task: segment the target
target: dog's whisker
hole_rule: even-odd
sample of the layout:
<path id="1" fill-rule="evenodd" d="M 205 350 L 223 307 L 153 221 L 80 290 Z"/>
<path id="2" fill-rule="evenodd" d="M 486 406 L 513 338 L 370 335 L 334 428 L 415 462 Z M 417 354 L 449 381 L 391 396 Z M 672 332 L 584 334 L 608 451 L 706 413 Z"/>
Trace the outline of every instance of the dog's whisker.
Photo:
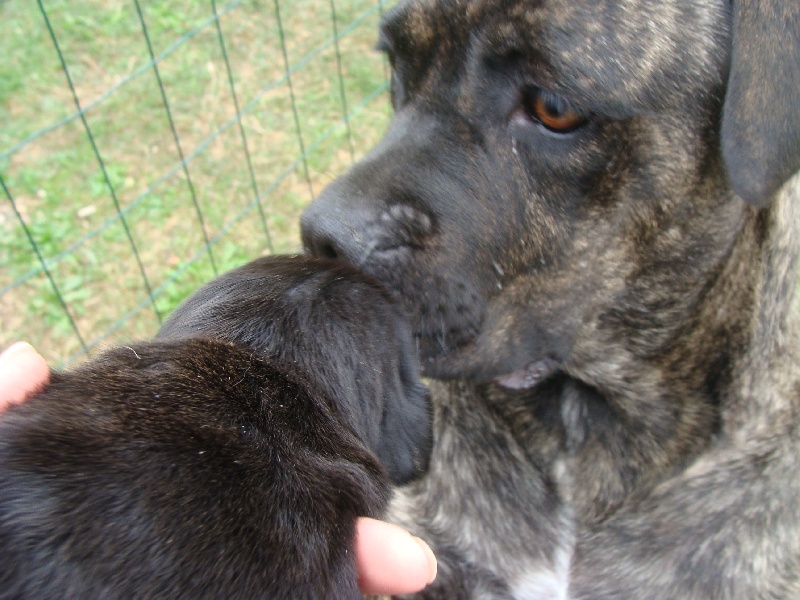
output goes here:
<path id="1" fill-rule="evenodd" d="M 369 260 L 377 247 L 377 241 L 373 240 L 366 245 L 362 256 L 357 262 L 357 266 L 363 268 L 364 266 Z"/>
<path id="2" fill-rule="evenodd" d="M 448 355 L 449 349 L 447 343 L 447 331 L 445 322 L 443 317 L 440 317 L 440 335 L 436 337 L 443 355 Z"/>
<path id="3" fill-rule="evenodd" d="M 131 351 L 137 359 L 141 360 L 141 358 L 133 348 L 129 346 L 125 346 L 123 347 Z"/>

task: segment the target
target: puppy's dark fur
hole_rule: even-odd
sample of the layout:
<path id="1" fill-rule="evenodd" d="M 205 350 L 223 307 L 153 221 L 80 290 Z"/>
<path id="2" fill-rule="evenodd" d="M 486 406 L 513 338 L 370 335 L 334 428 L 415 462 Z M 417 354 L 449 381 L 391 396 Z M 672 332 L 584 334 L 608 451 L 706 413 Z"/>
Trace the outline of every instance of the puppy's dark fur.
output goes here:
<path id="1" fill-rule="evenodd" d="M 410 310 L 425 374 L 434 377 L 435 440 L 429 473 L 395 497 L 394 518 L 434 544 L 441 563 L 437 582 L 421 596 L 432 598 L 731 599 L 800 599 L 800 340 L 797 298 L 800 204 L 800 106 L 800 4 L 795 0 L 466 0 L 405 0 L 385 16 L 380 43 L 392 62 L 395 117 L 383 142 L 311 205 L 302 218 L 304 241 L 310 252 L 357 264 L 400 294 Z"/>
<path id="2" fill-rule="evenodd" d="M 359 598 L 353 553 L 355 517 L 382 515 L 389 497 L 389 480 L 405 482 L 425 467 L 430 431 L 426 389 L 419 383 L 410 333 L 402 314 L 378 285 L 349 267 L 296 257 L 261 259 L 217 278 L 177 309 L 155 340 L 114 349 L 67 373 L 54 373 L 50 386 L 23 405 L 11 408 L 0 420 L 0 598 L 304 598 Z"/>

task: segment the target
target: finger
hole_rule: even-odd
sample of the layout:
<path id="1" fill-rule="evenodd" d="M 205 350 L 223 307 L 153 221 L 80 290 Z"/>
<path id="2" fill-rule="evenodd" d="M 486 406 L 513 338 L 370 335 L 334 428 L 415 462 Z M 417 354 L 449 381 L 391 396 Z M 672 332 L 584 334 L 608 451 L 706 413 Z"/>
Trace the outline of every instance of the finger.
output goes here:
<path id="1" fill-rule="evenodd" d="M 403 594 L 416 592 L 421 590 L 435 579 L 437 568 L 436 559 L 429 546 L 419 538 L 413 536 L 403 529 L 388 523 L 368 518 L 359 518 L 356 530 L 356 563 L 359 574 L 359 587 L 364 594 Z"/>
<path id="2" fill-rule="evenodd" d="M 44 358 L 35 351 L 31 345 L 25 342 L 17 342 L 5 350 L 0 356 L 0 411 L 5 410 L 9 405 L 21 402 L 31 395 L 43 388 L 49 380 L 49 369 Z"/>

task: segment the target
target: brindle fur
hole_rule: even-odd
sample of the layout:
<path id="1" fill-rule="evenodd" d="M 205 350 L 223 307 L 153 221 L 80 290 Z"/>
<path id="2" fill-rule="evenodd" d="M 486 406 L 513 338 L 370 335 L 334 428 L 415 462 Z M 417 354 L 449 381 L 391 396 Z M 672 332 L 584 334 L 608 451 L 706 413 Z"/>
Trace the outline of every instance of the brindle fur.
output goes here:
<path id="1" fill-rule="evenodd" d="M 439 577 L 422 598 L 723 599 L 783 599 L 800 598 L 800 339 L 796 291 L 800 197 L 800 107 L 800 5 L 794 0 L 503 0 L 499 1 L 404 0 L 383 19 L 380 44 L 392 61 L 395 117 L 383 141 L 311 205 L 302 218 L 304 242 L 311 252 L 357 264 L 397 292 L 411 310 L 425 374 L 434 378 L 435 441 L 428 475 L 397 493 L 393 518 L 432 543 L 440 561 Z M 520 106 L 522 91 L 532 85 L 560 95 L 590 116 L 586 125 L 567 135 L 554 134 L 527 118 Z"/>

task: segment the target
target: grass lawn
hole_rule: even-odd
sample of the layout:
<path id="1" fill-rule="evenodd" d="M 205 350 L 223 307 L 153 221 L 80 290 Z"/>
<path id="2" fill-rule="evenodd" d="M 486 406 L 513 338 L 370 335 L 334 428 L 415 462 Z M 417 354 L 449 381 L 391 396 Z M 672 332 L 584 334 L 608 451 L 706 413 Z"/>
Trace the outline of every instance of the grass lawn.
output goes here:
<path id="1" fill-rule="evenodd" d="M 277 9 L 274 0 L 139 0 L 88 0 L 78 3 L 65 0 L 6 0 L 0 3 L 4 32 L 0 44 L 0 176 L 5 187 L 0 192 L 0 347 L 27 338 L 55 365 L 67 365 L 103 345 L 152 335 L 165 315 L 190 292 L 213 275 L 265 253 L 298 251 L 298 213 L 321 189 L 379 139 L 389 119 L 385 62 L 373 49 L 382 4 L 375 0 L 281 0 Z M 52 36 L 56 39 L 83 113 L 79 113 Z"/>

